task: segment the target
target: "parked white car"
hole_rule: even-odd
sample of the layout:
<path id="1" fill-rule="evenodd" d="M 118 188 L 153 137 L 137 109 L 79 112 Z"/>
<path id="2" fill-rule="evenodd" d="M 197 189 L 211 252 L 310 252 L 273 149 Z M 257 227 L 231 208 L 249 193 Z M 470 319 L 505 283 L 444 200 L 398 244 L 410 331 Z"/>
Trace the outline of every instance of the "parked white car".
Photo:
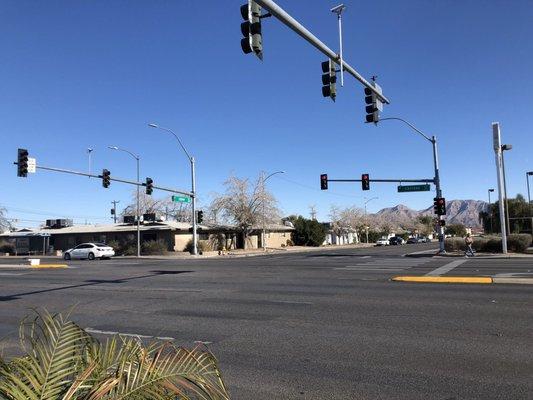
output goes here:
<path id="1" fill-rule="evenodd" d="M 388 246 L 389 244 L 389 240 L 385 238 L 381 238 L 376 241 L 376 246 Z"/>
<path id="2" fill-rule="evenodd" d="M 64 260 L 77 259 L 86 259 L 93 260 L 96 258 L 108 258 L 113 257 L 115 253 L 113 248 L 103 243 L 83 243 L 75 247 L 64 252 Z"/>

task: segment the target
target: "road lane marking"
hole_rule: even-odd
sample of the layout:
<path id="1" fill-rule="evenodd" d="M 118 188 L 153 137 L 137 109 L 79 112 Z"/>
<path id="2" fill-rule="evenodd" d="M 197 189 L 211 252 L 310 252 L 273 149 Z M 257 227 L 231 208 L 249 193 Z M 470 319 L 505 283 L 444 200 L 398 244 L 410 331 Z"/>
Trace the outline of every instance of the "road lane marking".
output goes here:
<path id="1" fill-rule="evenodd" d="M 460 260 L 455 260 L 430 272 L 425 275 L 428 276 L 439 276 L 444 274 L 454 269 L 460 265 L 461 265 L 469 260 L 467 259 L 464 259 Z"/>
<path id="2" fill-rule="evenodd" d="M 463 283 L 467 284 L 470 283 L 489 284 L 493 284 L 493 279 L 489 277 L 464 277 L 430 276 L 398 276 L 392 278 L 392 281 L 405 282 L 435 283 Z"/>
<path id="3" fill-rule="evenodd" d="M 302 304 L 311 305 L 314 303 L 310 302 L 298 301 L 280 300 L 270 300 L 270 301 L 275 303 L 292 304 Z"/>
<path id="4" fill-rule="evenodd" d="M 141 334 L 129 333 L 125 333 L 114 331 L 108 331 L 100 330 L 88 327 L 84 330 L 89 333 L 90 333 L 106 335 L 117 335 L 130 337 L 143 338 L 152 339 L 167 340 L 172 341 L 176 339 L 172 337 L 165 337 L 145 335 Z"/>

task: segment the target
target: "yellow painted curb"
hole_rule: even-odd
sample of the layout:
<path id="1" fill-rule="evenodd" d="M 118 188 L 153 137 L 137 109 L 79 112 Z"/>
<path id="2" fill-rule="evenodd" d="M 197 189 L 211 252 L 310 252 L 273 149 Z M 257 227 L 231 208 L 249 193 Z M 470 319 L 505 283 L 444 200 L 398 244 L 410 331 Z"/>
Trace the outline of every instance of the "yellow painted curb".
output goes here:
<path id="1" fill-rule="evenodd" d="M 493 283 L 492 277 L 478 277 L 438 276 L 398 276 L 392 278 L 393 281 L 410 282 L 440 283 L 470 283 L 485 284 L 489 284 Z"/>
<path id="2" fill-rule="evenodd" d="M 69 266 L 65 264 L 41 264 L 39 265 L 34 265 L 30 267 L 32 268 L 66 268 Z"/>

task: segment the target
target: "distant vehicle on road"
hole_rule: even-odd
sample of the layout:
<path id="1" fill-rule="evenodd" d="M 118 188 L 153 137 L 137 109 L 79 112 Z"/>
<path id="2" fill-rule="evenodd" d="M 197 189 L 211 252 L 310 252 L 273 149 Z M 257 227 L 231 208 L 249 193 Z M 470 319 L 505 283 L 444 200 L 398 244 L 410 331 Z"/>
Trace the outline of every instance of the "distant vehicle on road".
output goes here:
<path id="1" fill-rule="evenodd" d="M 407 239 L 407 244 L 414 244 L 420 243 L 424 242 L 420 239 L 415 237 L 411 237 Z"/>
<path id="2" fill-rule="evenodd" d="M 115 254 L 114 249 L 106 244 L 102 243 L 83 243 L 73 248 L 66 251 L 65 250 L 64 257 L 65 260 L 78 259 L 84 259 L 93 260 L 96 258 L 100 258 L 100 259 L 113 257 Z"/>
<path id="3" fill-rule="evenodd" d="M 381 238 L 376 241 L 376 246 L 385 246 L 389 245 L 389 241 L 385 238 Z"/>
<path id="4" fill-rule="evenodd" d="M 403 238 L 396 236 L 389 238 L 389 244 L 392 245 L 401 245 L 405 244 L 405 240 L 404 242 Z"/>
<path id="5" fill-rule="evenodd" d="M 424 243 L 431 243 L 431 239 L 427 237 L 419 237 L 419 242 Z"/>

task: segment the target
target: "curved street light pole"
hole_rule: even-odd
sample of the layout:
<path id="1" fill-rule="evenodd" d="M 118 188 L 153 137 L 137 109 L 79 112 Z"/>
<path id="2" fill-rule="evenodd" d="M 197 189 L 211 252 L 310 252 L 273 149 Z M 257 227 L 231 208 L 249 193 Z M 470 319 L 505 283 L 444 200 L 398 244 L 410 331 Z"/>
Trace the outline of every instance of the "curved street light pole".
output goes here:
<path id="1" fill-rule="evenodd" d="M 136 201 L 136 212 L 137 234 L 137 257 L 140 258 L 140 194 L 139 190 L 140 186 L 137 184 Z M 114 146 L 108 146 L 109 149 L 120 151 L 127 153 L 133 157 L 136 161 L 137 167 L 137 183 L 140 183 L 139 178 L 140 180 L 140 168 L 139 166 L 140 156 L 135 154 L 128 150 Z"/>
<path id="2" fill-rule="evenodd" d="M 192 211 L 192 217 L 193 239 L 193 254 L 196 255 L 198 254 L 197 221 L 196 216 L 196 193 L 195 186 L 196 188 L 195 177 L 195 158 L 191 156 L 183 144 L 180 139 L 171 129 L 164 127 L 158 125 L 153 123 L 149 123 L 148 126 L 154 128 L 160 129 L 168 132 L 172 134 L 176 139 L 189 160 L 191 167 L 191 177 Z"/>
<path id="3" fill-rule="evenodd" d="M 266 251 L 266 226 L 265 222 L 266 218 L 265 207 L 265 203 L 264 192 L 263 194 L 262 207 L 262 218 L 262 246 L 264 251 Z M 286 171 L 277 171 L 270 174 L 265 178 L 263 180 L 263 193 L 264 191 L 265 193 L 265 183 L 268 179 L 274 175 L 283 173 Z M 264 178 L 264 173 L 263 176 Z"/>
<path id="4" fill-rule="evenodd" d="M 438 158 L 437 139 L 435 135 L 430 137 L 410 123 L 402 118 L 396 117 L 388 117 L 386 118 L 380 118 L 379 121 L 392 120 L 397 120 L 402 122 L 407 125 L 421 136 L 432 144 L 434 164 L 434 182 L 436 190 L 436 197 L 438 198 L 442 197 L 442 192 L 440 184 L 440 178 Z M 439 230 L 439 253 L 444 254 L 446 253 L 444 245 L 444 228 L 439 222 L 438 232 Z M 443 216 L 439 215 L 438 217 L 439 221 L 443 219 Z"/>
<path id="5" fill-rule="evenodd" d="M 369 199 L 364 202 L 364 213 L 365 219 L 366 221 L 367 209 L 367 203 L 371 201 L 372 200 L 378 199 L 378 197 L 374 197 Z M 368 238 L 368 228 L 367 226 L 365 230 L 366 234 L 366 241 L 367 245 L 369 243 Z"/>

